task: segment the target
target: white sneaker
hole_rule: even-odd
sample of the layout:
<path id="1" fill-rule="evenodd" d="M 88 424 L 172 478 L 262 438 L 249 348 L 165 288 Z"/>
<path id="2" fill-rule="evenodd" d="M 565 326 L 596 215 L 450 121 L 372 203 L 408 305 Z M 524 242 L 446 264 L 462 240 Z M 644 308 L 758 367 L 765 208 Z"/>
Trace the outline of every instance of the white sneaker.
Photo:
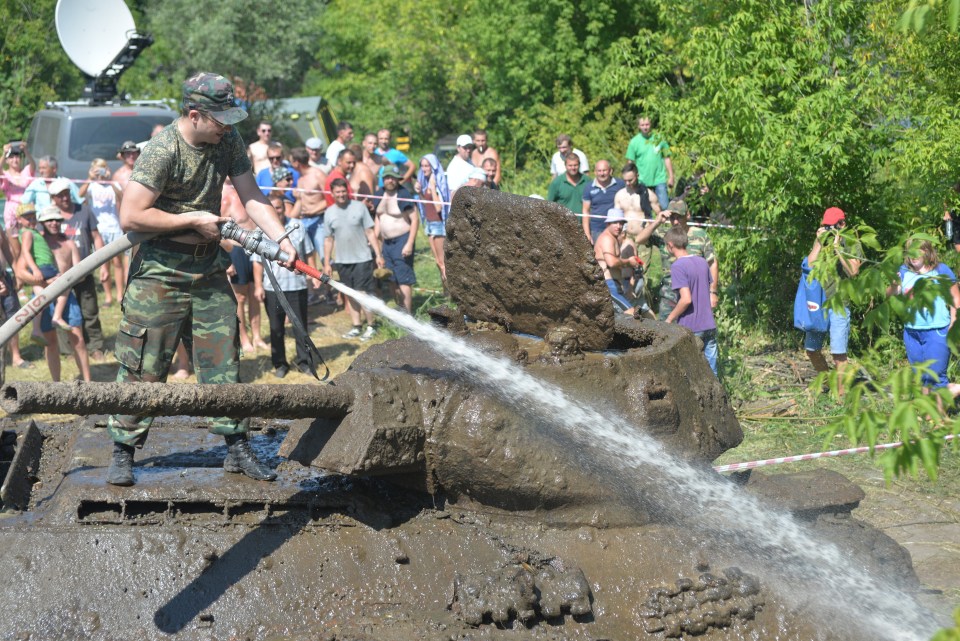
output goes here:
<path id="1" fill-rule="evenodd" d="M 361 331 L 358 327 L 354 327 L 349 331 L 341 336 L 345 339 L 352 339 L 356 338 L 361 337 Z"/>
<path id="2" fill-rule="evenodd" d="M 372 326 L 368 326 L 360 337 L 360 341 L 366 341 L 372 339 L 376 334 L 376 329 Z"/>

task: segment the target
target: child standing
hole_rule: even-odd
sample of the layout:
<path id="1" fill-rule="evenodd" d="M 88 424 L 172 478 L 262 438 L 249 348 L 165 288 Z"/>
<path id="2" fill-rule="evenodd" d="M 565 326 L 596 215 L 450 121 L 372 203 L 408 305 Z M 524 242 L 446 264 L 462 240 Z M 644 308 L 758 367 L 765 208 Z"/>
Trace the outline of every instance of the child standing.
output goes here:
<path id="1" fill-rule="evenodd" d="M 290 368 L 285 353 L 284 345 L 286 313 L 279 303 L 278 296 L 284 295 L 303 326 L 307 328 L 307 317 L 308 277 L 300 273 L 278 268 L 273 265 L 264 265 L 261 256 L 254 254 L 251 258 L 253 266 L 254 288 L 254 296 L 259 302 L 264 300 L 270 327 L 271 360 L 276 378 L 285 378 Z M 282 191 L 272 191 L 268 197 L 289 234 L 288 238 L 302 260 L 307 261 L 314 252 L 312 241 L 297 221 L 287 218 L 285 214 L 286 200 Z M 310 373 L 308 354 L 298 341 L 296 348 L 296 365 L 301 372 Z M 275 292 L 269 277 L 264 278 L 264 269 L 272 269 L 282 293 Z M 320 286 L 319 280 L 311 278 L 311 284 L 316 288 Z"/>
<path id="2" fill-rule="evenodd" d="M 24 217 L 21 230 L 22 256 L 27 270 L 34 278 L 31 284 L 42 288 L 80 261 L 78 247 L 60 231 L 60 225 L 64 220 L 57 205 L 49 205 L 40 212 L 36 219 L 44 226 L 42 236 L 31 227 L 30 217 Z M 83 320 L 79 304 L 73 293 L 69 292 L 44 309 L 40 318 L 40 328 L 46 343 L 45 354 L 52 381 L 59 382 L 61 371 L 58 340 L 54 322 L 66 330 L 83 381 L 91 381 L 88 354 L 82 332 Z M 66 313 L 66 322 L 62 319 Z"/>
<path id="3" fill-rule="evenodd" d="M 936 249 L 930 241 L 913 238 L 907 241 L 904 251 L 904 263 L 899 270 L 899 280 L 887 292 L 891 294 L 904 294 L 911 297 L 913 288 L 923 279 L 932 278 L 946 279 L 950 284 L 950 301 L 940 297 L 935 298 L 933 309 L 918 310 L 912 318 L 905 321 L 903 337 L 909 362 L 913 365 L 932 361 L 929 367 L 933 374 L 925 373 L 921 376 L 923 385 L 935 389 L 947 387 L 954 396 L 960 391 L 960 385 L 947 383 L 947 370 L 950 353 L 947 341 L 947 335 L 956 318 L 956 311 L 960 304 L 960 288 L 951 269 L 939 261 Z"/>
<path id="4" fill-rule="evenodd" d="M 678 225 L 670 228 L 664 236 L 665 247 L 675 260 L 670 268 L 672 288 L 678 291 L 678 302 L 667 318 L 666 322 L 675 322 L 691 330 L 703 343 L 704 354 L 713 372 L 717 375 L 717 355 L 716 326 L 710 302 L 710 291 L 711 279 L 708 262 L 701 256 L 689 254 L 687 250 L 688 241 L 686 232 Z"/>

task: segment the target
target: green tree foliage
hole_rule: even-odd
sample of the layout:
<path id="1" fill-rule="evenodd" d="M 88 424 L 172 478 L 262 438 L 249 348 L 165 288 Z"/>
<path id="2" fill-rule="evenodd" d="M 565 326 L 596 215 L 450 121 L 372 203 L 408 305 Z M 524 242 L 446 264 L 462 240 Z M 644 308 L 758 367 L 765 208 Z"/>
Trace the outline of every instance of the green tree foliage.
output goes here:
<path id="1" fill-rule="evenodd" d="M 945 11 L 949 28 L 956 33 L 960 19 L 960 0 L 911 0 L 900 21 L 900 28 L 904 31 L 914 31 L 918 33 L 924 33 L 930 24 L 932 18 L 940 18 Z"/>
<path id="2" fill-rule="evenodd" d="M 838 279 L 837 263 L 843 248 L 828 242 L 814 266 L 813 275 L 825 285 L 836 284 L 837 292 L 827 304 L 840 312 L 846 306 L 867 310 L 861 322 L 865 330 L 881 337 L 874 349 L 860 355 L 856 368 L 845 369 L 842 382 L 836 372 L 822 375 L 814 382 L 814 389 L 828 383 L 838 400 L 840 387 L 846 390 L 844 415 L 823 429 L 826 444 L 830 444 L 837 434 L 846 435 L 852 443 L 864 443 L 872 447 L 881 442 L 903 442 L 902 447 L 884 452 L 877 458 L 888 481 L 897 476 L 908 474 L 916 476 L 921 469 L 932 479 L 936 479 L 941 454 L 946 446 L 945 436 L 960 433 L 960 419 L 948 417 L 945 410 L 953 405 L 953 398 L 948 389 L 924 390 L 921 381 L 922 375 L 931 371 L 922 364 L 915 369 L 908 365 L 890 367 L 890 361 L 903 362 L 901 334 L 905 323 L 914 318 L 917 313 L 932 310 L 937 299 L 951 301 L 951 283 L 940 277 L 921 279 L 908 294 L 891 295 L 890 286 L 899 281 L 898 271 L 907 255 L 916 259 L 920 254 L 917 244 L 905 251 L 906 237 L 886 248 L 880 247 L 873 229 L 867 226 L 841 232 L 848 247 L 858 242 L 873 250 L 878 259 L 867 263 L 855 279 Z M 948 336 L 948 342 L 955 350 L 960 340 L 960 324 L 955 324 Z M 939 239 L 926 233 L 909 234 L 910 239 L 939 244 Z M 893 343 L 896 349 L 887 349 Z"/>
<path id="3" fill-rule="evenodd" d="M 960 608 L 955 609 L 953 614 L 954 622 L 954 626 L 948 629 L 943 629 L 939 631 L 932 637 L 931 641 L 960 641 Z"/>
<path id="4" fill-rule="evenodd" d="M 56 39 L 53 19 L 56 0 L 35 0 L 29 3 L 15 0 L 0 0 L 0 108 L 0 138 L 4 142 L 15 139 L 25 139 L 32 114 L 47 101 L 59 99 L 69 95 L 75 98 L 79 97 L 83 85 L 81 73 L 69 62 Z"/>
<path id="5" fill-rule="evenodd" d="M 245 88 L 252 98 L 259 98 L 258 88 L 273 97 L 292 95 L 299 90 L 306 69 L 313 61 L 316 24 L 317 4 L 308 0 L 288 0 L 281 5 L 264 4 L 255 0 L 140 0 L 135 7 L 138 28 L 153 35 L 156 43 L 145 52 L 132 71 L 125 76 L 124 88 L 136 95 L 177 98 L 181 81 L 196 70 L 211 70 L 232 78 Z"/>
<path id="6" fill-rule="evenodd" d="M 646 3 L 627 0 L 588 0 L 576 3 L 565 0 L 529 0 L 447 3 L 436 0 L 400 0 L 394 3 L 369 5 L 362 14 L 347 0 L 332 0 L 320 17 L 320 35 L 316 40 L 318 66 L 310 72 L 304 90 L 339 100 L 339 113 L 367 130 L 382 125 L 407 129 L 420 139 L 481 126 L 496 128 L 520 111 L 549 108 L 573 98 L 576 90 L 589 97 L 593 82 L 607 64 L 608 44 L 642 26 L 650 27 L 653 13 Z"/>
<path id="7" fill-rule="evenodd" d="M 889 154 L 889 143 L 899 124 L 883 113 L 891 106 L 892 83 L 880 62 L 871 57 L 875 40 L 870 32 L 870 4 L 853 1 L 798 3 L 788 0 L 709 0 L 699 3 L 660 2 L 659 31 L 643 31 L 614 45 L 610 72 L 601 78 L 600 89 L 609 99 L 618 99 L 659 118 L 659 128 L 667 133 L 682 169 L 704 171 L 714 193 L 716 205 L 739 224 L 760 226 L 771 230 L 765 234 L 717 237 L 727 268 L 737 271 L 738 280 L 751 282 L 751 289 L 741 293 L 749 307 L 758 311 L 761 318 L 787 323 L 782 313 L 802 255 L 808 251 L 820 215 L 827 206 L 836 205 L 881 228 L 889 213 L 878 207 L 871 182 Z"/>

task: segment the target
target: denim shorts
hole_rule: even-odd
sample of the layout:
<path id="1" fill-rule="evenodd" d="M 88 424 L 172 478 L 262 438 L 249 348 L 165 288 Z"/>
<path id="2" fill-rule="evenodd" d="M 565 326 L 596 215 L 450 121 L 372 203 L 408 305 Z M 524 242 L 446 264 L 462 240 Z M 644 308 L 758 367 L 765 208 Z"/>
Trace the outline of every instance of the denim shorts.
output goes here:
<path id="1" fill-rule="evenodd" d="M 81 309 L 78 301 L 72 290 L 68 295 L 67 304 L 64 311 L 64 319 L 70 327 L 82 327 L 83 323 L 83 319 Z M 40 329 L 42 333 L 48 332 L 55 329 L 52 318 L 54 309 L 56 305 L 56 300 L 55 300 L 42 310 L 40 318 Z"/>
<path id="2" fill-rule="evenodd" d="M 426 222 L 426 235 L 430 237 L 446 237 L 445 228 L 445 222 L 440 221 L 438 222 Z"/>
<path id="3" fill-rule="evenodd" d="M 123 231 L 119 230 L 113 232 L 100 232 L 101 237 L 105 246 L 111 243 L 125 235 Z"/>
<path id="4" fill-rule="evenodd" d="M 413 254 L 406 257 L 402 256 L 402 251 L 409 238 L 409 232 L 398 237 L 391 239 L 385 239 L 383 242 L 382 253 L 386 267 L 393 271 L 393 281 L 398 284 L 405 285 L 415 285 L 417 282 L 415 273 L 413 268 L 414 258 Z"/>
<path id="5" fill-rule="evenodd" d="M 850 322 L 849 309 L 844 307 L 843 315 L 828 309 L 829 332 L 822 332 L 806 331 L 805 336 L 804 347 L 806 351 L 816 352 L 822 349 L 827 333 L 829 333 L 831 354 L 843 355 L 847 354 L 847 346 L 850 330 Z"/>

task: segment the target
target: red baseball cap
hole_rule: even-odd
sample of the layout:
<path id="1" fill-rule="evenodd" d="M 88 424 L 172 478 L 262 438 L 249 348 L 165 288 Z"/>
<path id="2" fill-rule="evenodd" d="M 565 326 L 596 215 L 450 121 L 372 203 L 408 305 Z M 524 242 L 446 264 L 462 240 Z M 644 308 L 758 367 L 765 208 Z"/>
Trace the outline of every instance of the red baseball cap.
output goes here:
<path id="1" fill-rule="evenodd" d="M 827 208 L 824 213 L 821 225 L 835 225 L 840 221 L 845 219 L 845 213 L 840 209 L 836 207 Z"/>

